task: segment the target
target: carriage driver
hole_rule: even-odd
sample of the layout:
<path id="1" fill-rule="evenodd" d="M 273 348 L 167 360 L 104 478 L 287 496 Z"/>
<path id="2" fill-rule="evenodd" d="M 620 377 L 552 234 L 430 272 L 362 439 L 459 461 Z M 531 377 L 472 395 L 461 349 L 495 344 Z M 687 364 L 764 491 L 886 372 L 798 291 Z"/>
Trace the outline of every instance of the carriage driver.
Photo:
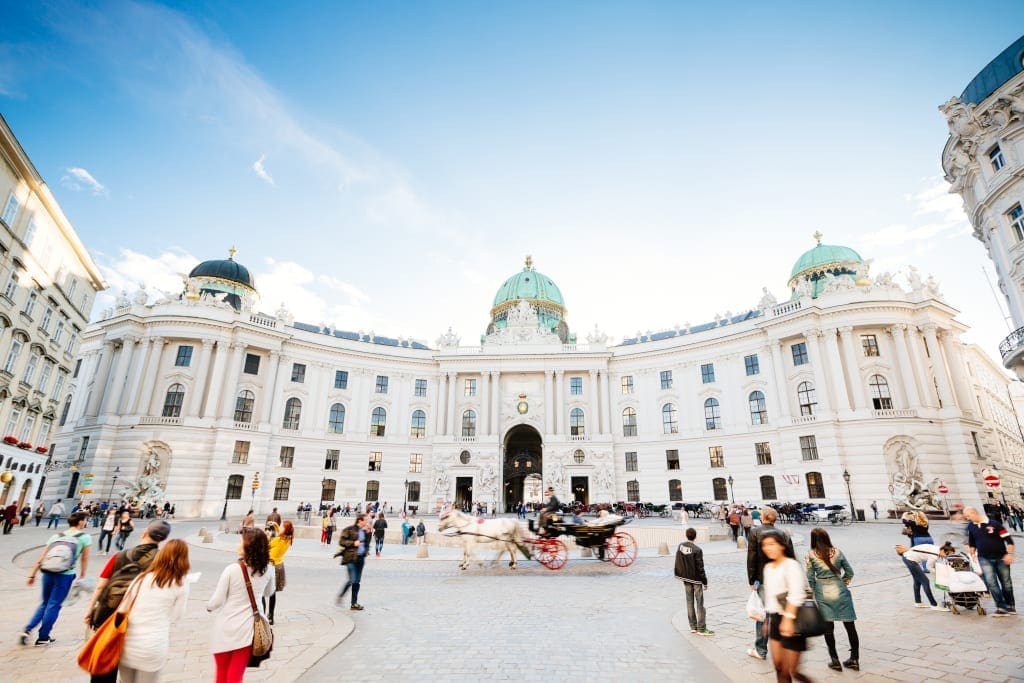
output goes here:
<path id="1" fill-rule="evenodd" d="M 545 495 L 550 496 L 545 506 L 541 509 L 538 520 L 538 532 L 542 535 L 546 535 L 546 528 L 551 516 L 560 512 L 560 503 L 556 496 L 553 487 L 548 487 L 545 491 Z"/>

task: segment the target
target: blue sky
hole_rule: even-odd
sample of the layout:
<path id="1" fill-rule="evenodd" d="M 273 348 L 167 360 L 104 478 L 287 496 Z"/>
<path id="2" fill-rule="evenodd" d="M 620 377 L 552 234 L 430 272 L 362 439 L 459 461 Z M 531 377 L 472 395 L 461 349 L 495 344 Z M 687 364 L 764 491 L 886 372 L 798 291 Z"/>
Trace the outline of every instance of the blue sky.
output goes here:
<path id="1" fill-rule="evenodd" d="M 0 57 L 0 109 L 106 274 L 112 288 L 179 288 L 178 274 L 237 245 L 239 260 L 255 272 L 268 312 L 285 300 L 299 320 L 432 341 L 450 325 L 469 344 L 485 329 L 493 292 L 532 253 L 537 268 L 560 284 L 572 327 L 583 337 L 595 324 L 615 338 L 750 309 L 766 285 L 781 300 L 793 261 L 813 244 L 814 230 L 873 259 L 872 272 L 904 270 L 909 263 L 934 276 L 977 342 L 993 354 L 1007 327 L 981 270 L 989 262 L 941 178 L 940 155 L 948 130 L 936 107 L 958 92 L 986 63 L 1024 31 L 1024 4 L 991 2 L 961 3 L 720 3 L 398 3 L 244 3 L 6 3 Z"/>

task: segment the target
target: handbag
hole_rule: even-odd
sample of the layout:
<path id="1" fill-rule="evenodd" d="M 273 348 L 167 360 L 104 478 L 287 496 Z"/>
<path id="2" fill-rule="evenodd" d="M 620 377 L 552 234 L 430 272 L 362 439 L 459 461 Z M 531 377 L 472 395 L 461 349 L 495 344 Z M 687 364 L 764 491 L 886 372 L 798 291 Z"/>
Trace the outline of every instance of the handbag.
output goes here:
<path id="1" fill-rule="evenodd" d="M 825 632 L 825 623 L 811 591 L 807 589 L 804 601 L 799 605 L 795 618 L 794 628 L 795 634 L 804 638 L 822 636 Z M 786 593 L 782 593 L 776 597 L 783 609 L 787 606 Z"/>
<path id="2" fill-rule="evenodd" d="M 124 609 L 120 608 L 109 616 L 95 631 L 80 651 L 77 660 L 79 666 L 92 675 L 108 674 L 117 668 L 124 644 L 128 623 L 128 619 L 138 593 L 140 582 L 137 577 L 126 593 L 131 593 L 130 600 L 126 599 L 121 603 L 127 605 Z"/>
<path id="3" fill-rule="evenodd" d="M 244 561 L 239 560 L 251 606 L 253 611 L 253 629 L 252 652 L 248 665 L 250 667 L 258 667 L 261 662 L 269 658 L 273 645 L 273 631 L 267 619 L 260 612 L 257 606 L 252 589 L 250 578 Z"/>

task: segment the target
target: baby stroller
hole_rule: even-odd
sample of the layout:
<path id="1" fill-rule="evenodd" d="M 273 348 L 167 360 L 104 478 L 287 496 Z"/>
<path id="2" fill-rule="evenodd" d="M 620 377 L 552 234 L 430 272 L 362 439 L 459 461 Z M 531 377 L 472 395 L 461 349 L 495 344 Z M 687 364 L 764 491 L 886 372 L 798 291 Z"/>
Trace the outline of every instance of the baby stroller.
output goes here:
<path id="1" fill-rule="evenodd" d="M 983 580 L 974 572 L 970 558 L 961 553 L 938 559 L 935 566 L 936 576 L 934 586 L 948 594 L 942 602 L 955 614 L 960 614 L 960 607 L 969 610 L 976 609 L 979 616 L 985 616 L 985 610 L 981 605 L 981 597 L 989 591 Z"/>

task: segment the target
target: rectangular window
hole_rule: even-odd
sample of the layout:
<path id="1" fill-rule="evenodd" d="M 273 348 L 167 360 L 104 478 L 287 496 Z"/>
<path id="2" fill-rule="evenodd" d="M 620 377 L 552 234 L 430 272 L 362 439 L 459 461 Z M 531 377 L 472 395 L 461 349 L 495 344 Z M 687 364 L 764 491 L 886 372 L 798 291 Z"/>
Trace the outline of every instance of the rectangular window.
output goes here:
<path id="1" fill-rule="evenodd" d="M 368 471 L 381 471 L 382 467 L 382 452 L 371 452 L 369 456 L 368 465 Z"/>
<path id="2" fill-rule="evenodd" d="M 997 172 L 1005 166 L 1005 159 L 999 145 L 995 145 L 989 152 L 988 154 L 993 170 Z"/>
<path id="3" fill-rule="evenodd" d="M 800 436 L 799 438 L 802 457 L 803 461 L 810 461 L 819 459 L 815 436 L 812 435 L 808 436 Z"/>
<path id="4" fill-rule="evenodd" d="M 234 464 L 247 464 L 250 450 L 251 442 L 238 440 L 240 441 L 235 441 L 231 462 Z"/>
<path id="5" fill-rule="evenodd" d="M 414 385 L 414 395 L 417 397 L 427 397 L 427 388 L 428 384 L 426 379 L 416 379 Z"/>
<path id="6" fill-rule="evenodd" d="M 421 483 L 417 481 L 408 481 L 407 498 L 409 502 L 419 502 L 421 494 Z"/>
<path id="7" fill-rule="evenodd" d="M 756 465 L 772 465 L 772 460 L 769 442 L 757 442 L 755 445 Z"/>
<path id="8" fill-rule="evenodd" d="M 371 480 L 366 483 L 365 501 L 376 502 L 379 496 L 379 481 Z"/>
<path id="9" fill-rule="evenodd" d="M 175 366 L 180 367 L 189 367 L 190 365 L 193 351 L 193 347 L 190 345 L 179 345 L 175 361 Z"/>
<path id="10" fill-rule="evenodd" d="M 679 452 L 675 448 L 670 450 L 666 450 L 666 466 L 668 470 L 680 470 Z"/>
<path id="11" fill-rule="evenodd" d="M 59 370 L 52 397 L 57 401 L 61 396 L 62 390 L 66 381 L 67 377 L 67 373 L 65 371 Z"/>
<path id="12" fill-rule="evenodd" d="M 20 205 L 18 200 L 13 193 L 9 197 L 4 209 L 2 216 L 2 220 L 6 223 L 8 227 L 12 227 Z"/>
<path id="13" fill-rule="evenodd" d="M 51 306 L 47 306 L 41 319 L 39 327 L 44 331 L 48 332 L 52 319 L 54 310 Z"/>
<path id="14" fill-rule="evenodd" d="M 876 335 L 872 334 L 867 334 L 865 335 L 861 335 L 861 339 L 863 351 L 866 357 L 879 357 L 879 352 Z"/>
<path id="15" fill-rule="evenodd" d="M 237 500 L 241 499 L 244 481 L 243 475 L 231 475 L 229 478 L 225 497 L 229 500 Z"/>
<path id="16" fill-rule="evenodd" d="M 324 470 L 336 471 L 339 469 L 340 459 L 340 449 L 326 449 Z"/>
<path id="17" fill-rule="evenodd" d="M 805 341 L 792 345 L 791 349 L 794 366 L 800 366 L 808 363 L 808 355 Z"/>
<path id="18" fill-rule="evenodd" d="M 291 381 L 297 383 L 305 383 L 306 365 L 299 363 L 293 363 L 291 374 Z"/>
<path id="19" fill-rule="evenodd" d="M 34 312 L 34 310 L 38 302 L 38 293 L 33 291 L 30 294 L 26 302 L 24 310 L 24 314 L 31 318 Z"/>
<path id="20" fill-rule="evenodd" d="M 472 397 L 476 396 L 477 392 L 477 380 L 474 378 L 470 378 L 464 380 L 464 396 L 468 397 Z"/>
<path id="21" fill-rule="evenodd" d="M 11 272 L 2 294 L 9 300 L 13 300 L 18 286 L 18 279 L 19 275 L 16 269 Z"/>
<path id="22" fill-rule="evenodd" d="M 625 452 L 625 470 L 628 472 L 634 472 L 638 471 L 637 458 L 637 452 Z"/>
<path id="23" fill-rule="evenodd" d="M 375 393 L 382 394 L 388 394 L 388 376 L 378 375 L 376 377 L 375 389 Z"/>
<path id="24" fill-rule="evenodd" d="M 713 446 L 709 448 L 709 454 L 710 466 L 713 468 L 724 468 L 724 451 L 722 446 Z"/>
<path id="25" fill-rule="evenodd" d="M 983 458 L 982 452 L 980 447 L 980 443 L 978 438 L 978 434 L 976 431 L 972 431 L 971 434 L 976 456 L 979 459 Z"/>
<path id="26" fill-rule="evenodd" d="M 73 373 L 73 378 L 78 378 L 82 364 L 82 359 L 77 359 Z"/>
<path id="27" fill-rule="evenodd" d="M 637 480 L 631 480 L 627 482 L 627 498 L 628 502 L 640 502 L 639 483 Z"/>
<path id="28" fill-rule="evenodd" d="M 414 473 L 418 473 L 422 472 L 422 454 L 412 453 L 410 455 L 409 472 Z"/>
<path id="29" fill-rule="evenodd" d="M 715 377 L 714 364 L 701 364 L 701 375 L 702 383 L 706 384 L 715 382 Z"/>
<path id="30" fill-rule="evenodd" d="M 294 464 L 294 456 L 295 448 L 291 446 L 282 446 L 280 450 L 279 467 L 284 468 L 292 468 Z"/>
<path id="31" fill-rule="evenodd" d="M 759 360 L 757 354 L 753 354 L 744 357 L 745 370 L 747 376 L 758 375 L 759 373 Z"/>
<path id="32" fill-rule="evenodd" d="M 582 377 L 570 377 L 570 395 L 582 395 L 583 391 L 583 381 Z"/>
<path id="33" fill-rule="evenodd" d="M 25 384 L 31 385 L 35 375 L 41 357 L 35 353 L 31 353 L 26 368 L 24 379 Z"/>
<path id="34" fill-rule="evenodd" d="M 30 220 L 27 227 L 25 235 L 24 240 L 25 245 L 31 248 L 34 242 L 37 231 L 37 226 L 34 220 Z"/>
<path id="35" fill-rule="evenodd" d="M 11 411 L 4 435 L 14 435 L 21 417 L 21 411 L 16 408 Z M 82 438 L 86 439 L 89 437 L 84 437 Z"/>
<path id="36" fill-rule="evenodd" d="M 243 372 L 246 374 L 255 375 L 259 374 L 260 363 L 261 357 L 256 354 L 246 353 Z"/>
<path id="37" fill-rule="evenodd" d="M 3 368 L 8 374 L 13 374 L 20 351 L 22 347 L 22 342 L 16 339 L 13 339 L 12 343 Z"/>
<path id="38" fill-rule="evenodd" d="M 48 361 L 44 361 L 43 364 L 37 389 L 41 393 L 45 394 L 46 390 L 54 365 Z"/>
<path id="39" fill-rule="evenodd" d="M 672 389 L 672 371 L 660 371 L 660 381 L 661 389 Z"/>
<path id="40" fill-rule="evenodd" d="M 1019 242 L 1024 240 L 1024 210 L 1019 203 L 1017 204 L 1006 214 L 1015 239 Z"/>
<path id="41" fill-rule="evenodd" d="M 70 301 L 74 295 L 77 289 L 78 281 L 73 276 L 69 278 L 68 292 L 67 296 Z"/>
<path id="42" fill-rule="evenodd" d="M 78 459 L 81 460 L 85 458 L 88 449 L 90 438 L 89 436 L 84 436 L 82 439 L 78 456 Z"/>
<path id="43" fill-rule="evenodd" d="M 58 321 L 55 331 L 53 335 L 53 339 L 54 343 L 59 344 L 62 340 L 66 325 L 66 318 L 62 316 Z"/>
<path id="44" fill-rule="evenodd" d="M 278 501 L 283 501 L 288 499 L 290 491 L 290 479 L 282 477 L 275 480 L 275 486 L 273 500 Z"/>
<path id="45" fill-rule="evenodd" d="M 634 387 L 633 376 L 629 375 L 621 376 L 621 393 L 624 395 L 629 395 L 634 393 Z"/>
<path id="46" fill-rule="evenodd" d="M 19 435 L 19 440 L 22 442 L 28 442 L 35 422 L 35 416 L 33 413 L 29 413 L 26 418 Z"/>

